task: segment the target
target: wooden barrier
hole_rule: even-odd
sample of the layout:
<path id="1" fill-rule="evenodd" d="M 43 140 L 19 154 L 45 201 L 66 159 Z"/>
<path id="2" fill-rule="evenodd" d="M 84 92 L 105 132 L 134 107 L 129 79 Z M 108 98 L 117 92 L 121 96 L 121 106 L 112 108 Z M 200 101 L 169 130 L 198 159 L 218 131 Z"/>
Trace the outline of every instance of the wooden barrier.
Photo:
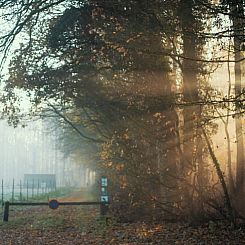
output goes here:
<path id="1" fill-rule="evenodd" d="M 4 204 L 4 208 L 3 219 L 4 222 L 8 222 L 9 212 L 9 204 L 10 204 L 7 200 Z"/>
<path id="2" fill-rule="evenodd" d="M 8 201 L 4 202 L 4 207 L 3 220 L 4 222 L 8 222 L 9 214 L 9 206 L 49 206 L 49 203 L 47 202 L 11 202 Z M 107 214 L 108 208 L 109 203 L 107 202 L 59 202 L 60 207 L 61 206 L 82 205 L 100 205 L 100 214 L 103 216 Z"/>

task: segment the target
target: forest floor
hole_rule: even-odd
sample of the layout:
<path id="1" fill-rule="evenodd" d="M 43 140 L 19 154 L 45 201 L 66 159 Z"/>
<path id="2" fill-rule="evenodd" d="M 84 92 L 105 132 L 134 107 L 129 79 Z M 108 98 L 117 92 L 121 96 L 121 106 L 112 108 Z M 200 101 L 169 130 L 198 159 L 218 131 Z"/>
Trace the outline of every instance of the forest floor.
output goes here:
<path id="1" fill-rule="evenodd" d="M 206 244 L 239 245 L 245 244 L 245 229 L 232 229 L 227 225 L 223 223 L 209 225 L 207 224 L 196 228 L 180 223 L 145 223 L 141 222 L 133 223 L 117 223 L 112 219 L 106 220 L 99 215 L 99 208 L 90 206 L 60 206 L 57 210 L 52 210 L 45 206 L 35 207 L 16 207 L 11 206 L 10 211 L 9 222 L 0 222 L 0 245 L 13 245 L 17 244 L 26 245 L 44 245 L 48 244 L 59 245 L 110 245 L 141 245 L 145 244 L 148 245 L 152 244 L 161 245 L 181 244 L 190 245 L 195 244 L 202 245 Z M 64 201 L 81 201 L 80 197 L 78 192 L 59 200 Z"/>

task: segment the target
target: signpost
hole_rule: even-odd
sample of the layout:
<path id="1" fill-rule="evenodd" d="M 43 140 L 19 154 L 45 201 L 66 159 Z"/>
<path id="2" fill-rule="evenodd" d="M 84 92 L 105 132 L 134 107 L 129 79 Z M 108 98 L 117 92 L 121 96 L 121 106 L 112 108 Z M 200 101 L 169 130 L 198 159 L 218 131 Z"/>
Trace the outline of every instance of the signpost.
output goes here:
<path id="1" fill-rule="evenodd" d="M 107 213 L 108 209 L 108 205 L 109 199 L 107 187 L 108 187 L 108 179 L 105 177 L 101 177 L 101 195 L 100 199 L 102 203 L 101 206 L 101 215 L 105 215 Z"/>
<path id="2" fill-rule="evenodd" d="M 101 202 L 107 202 L 105 203 L 109 202 L 108 192 L 107 189 L 108 185 L 108 181 L 106 177 L 102 177 L 101 180 Z"/>

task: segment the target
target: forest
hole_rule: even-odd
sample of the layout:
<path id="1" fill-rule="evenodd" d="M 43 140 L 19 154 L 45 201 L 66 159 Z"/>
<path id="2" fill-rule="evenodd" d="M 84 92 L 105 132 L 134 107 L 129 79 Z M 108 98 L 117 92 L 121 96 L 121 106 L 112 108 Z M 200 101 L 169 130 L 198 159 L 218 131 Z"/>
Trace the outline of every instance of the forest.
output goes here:
<path id="1" fill-rule="evenodd" d="M 1 117 L 14 127 L 24 126 L 26 121 L 47 118 L 59 133 L 61 150 L 79 160 L 85 153 L 89 167 L 96 172 L 96 177 L 107 176 L 109 184 L 110 213 L 120 222 L 146 221 L 151 222 L 167 221 L 176 222 L 183 221 L 193 225 L 197 225 L 217 220 L 223 220 L 233 227 L 244 227 L 245 211 L 245 144 L 244 140 L 245 128 L 244 120 L 245 106 L 245 2 L 240 0 L 64 0 L 0 0 L 1 30 L 0 34 L 1 68 Z"/>

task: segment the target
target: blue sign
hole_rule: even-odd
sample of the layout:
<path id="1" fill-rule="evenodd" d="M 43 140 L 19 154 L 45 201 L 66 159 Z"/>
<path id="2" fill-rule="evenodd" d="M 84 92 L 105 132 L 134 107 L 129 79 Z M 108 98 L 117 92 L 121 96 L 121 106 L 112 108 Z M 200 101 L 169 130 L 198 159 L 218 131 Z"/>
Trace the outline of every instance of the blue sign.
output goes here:
<path id="1" fill-rule="evenodd" d="M 105 187 L 101 187 L 101 195 L 104 195 L 102 196 L 107 195 L 109 195 L 107 193 L 107 189 Z"/>
<path id="2" fill-rule="evenodd" d="M 102 177 L 101 180 L 101 186 L 103 187 L 107 187 L 108 183 L 107 178 L 106 177 Z"/>
<path id="3" fill-rule="evenodd" d="M 101 194 L 100 198 L 101 202 L 107 203 L 109 202 L 109 198 L 107 189 L 108 185 L 108 179 L 106 177 L 102 177 L 101 180 L 101 191 L 100 195 Z"/>
<path id="4" fill-rule="evenodd" d="M 49 207 L 52 209 L 57 209 L 59 206 L 59 202 L 55 199 L 53 199 L 49 201 Z"/>
<path id="5" fill-rule="evenodd" d="M 105 202 L 105 203 L 109 202 L 109 197 L 107 196 L 101 196 L 101 202 Z"/>

